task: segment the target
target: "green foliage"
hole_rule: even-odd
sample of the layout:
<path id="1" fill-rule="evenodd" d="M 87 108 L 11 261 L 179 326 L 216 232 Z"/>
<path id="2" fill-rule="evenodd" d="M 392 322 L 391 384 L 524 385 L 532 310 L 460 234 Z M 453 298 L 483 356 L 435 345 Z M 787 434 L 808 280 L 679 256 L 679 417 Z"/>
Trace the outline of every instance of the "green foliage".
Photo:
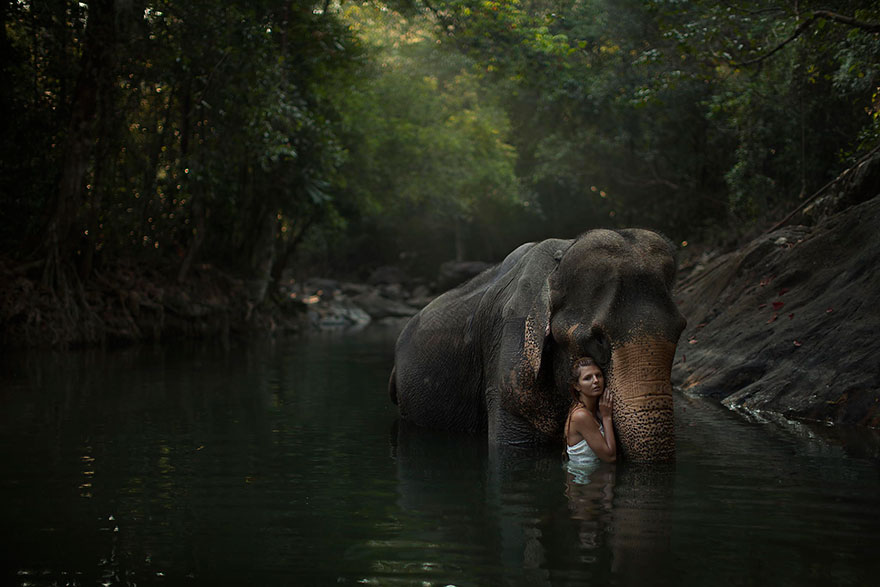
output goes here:
<path id="1" fill-rule="evenodd" d="M 394 263 L 399 252 L 442 260 L 456 254 L 456 239 L 460 247 L 478 219 L 478 211 L 489 202 L 516 208 L 521 202 L 514 169 L 515 153 L 508 141 L 509 123 L 506 115 L 473 72 L 473 64 L 460 54 L 437 47 L 428 20 L 417 14 L 405 19 L 404 15 L 370 5 L 347 5 L 345 16 L 366 42 L 374 60 L 365 70 L 358 92 L 350 94 L 342 110 L 347 130 L 348 160 L 344 168 L 344 196 L 360 204 L 357 229 L 374 240 L 380 233 L 390 255 L 383 259 L 374 257 L 381 252 L 372 247 L 373 261 Z M 362 264 L 367 261 L 353 256 L 346 264 Z"/>
<path id="2" fill-rule="evenodd" d="M 0 244 L 21 260 L 47 252 L 48 229 L 61 212 L 70 212 L 63 253 L 89 272 L 93 260 L 133 257 L 184 273 L 193 262 L 212 262 L 264 279 L 271 264 L 276 275 L 296 253 L 333 271 L 350 271 L 407 258 L 424 267 L 456 255 L 496 259 L 521 240 L 576 234 L 593 226 L 651 225 L 682 241 L 725 228 L 746 229 L 799 202 L 880 143 L 880 8 L 853 1 L 839 2 L 831 13 L 814 1 L 781 5 L 761 0 L 731 4 L 696 0 L 413 0 L 356 2 L 160 0 L 145 2 L 51 0 L 5 3 L 0 43 L 3 120 L 0 136 Z"/>
<path id="3" fill-rule="evenodd" d="M 279 244 L 305 226 L 334 218 L 332 189 L 346 153 L 337 136 L 335 94 L 344 90 L 364 57 L 359 42 L 338 18 L 312 9 L 320 3 L 176 1 L 160 0 L 148 4 L 55 2 L 50 4 L 14 3 L 8 16 L 6 52 L 19 57 L 3 70 L 14 88 L 8 110 L 22 116 L 4 138 L 4 155 L 24 144 L 34 147 L 32 156 L 6 157 L 2 175 L 8 214 L 33 219 L 29 225 L 4 218 L 2 237 L 8 245 L 30 237 L 37 240 L 55 203 L 72 104 L 77 100 L 78 79 L 89 66 L 85 31 L 94 14 L 114 10 L 118 42 L 107 41 L 96 51 L 113 56 L 107 88 L 98 91 L 96 115 L 85 130 L 93 147 L 81 163 L 87 168 L 73 226 L 75 256 L 90 248 L 109 257 L 136 256 L 159 262 L 184 258 L 188 250 L 201 248 L 197 256 L 247 270 L 264 216 L 274 218 Z M 31 143 L 20 139 L 35 132 L 40 140 Z"/>
<path id="4" fill-rule="evenodd" d="M 430 2 L 445 39 L 480 62 L 484 73 L 514 90 L 505 92 L 519 159 L 518 174 L 533 191 L 548 224 L 569 231 L 596 225 L 640 224 L 658 227 L 676 238 L 687 239 L 720 226 L 749 227 L 824 184 L 877 142 L 877 92 L 878 34 L 869 30 L 880 18 L 879 10 L 852 1 L 836 8 L 842 13 L 817 13 L 821 5 L 801 2 L 788 6 L 762 1 L 731 4 L 701 1 L 637 0 L 475 1 Z"/>
<path id="5" fill-rule="evenodd" d="M 683 58 L 696 57 L 697 66 L 688 75 L 705 81 L 712 89 L 707 116 L 714 130 L 728 134 L 730 150 L 734 155 L 723 173 L 730 200 L 730 210 L 738 220 L 758 221 L 824 185 L 859 155 L 877 145 L 876 120 L 864 114 L 873 110 L 871 94 L 875 91 L 880 44 L 877 33 L 867 33 L 845 19 L 852 16 L 864 23 L 878 23 L 878 9 L 867 10 L 858 2 L 838 3 L 826 19 L 816 16 L 824 6 L 816 2 L 801 2 L 789 6 L 760 1 L 733 5 L 699 1 L 685 5 L 657 0 L 649 3 L 671 49 Z"/>

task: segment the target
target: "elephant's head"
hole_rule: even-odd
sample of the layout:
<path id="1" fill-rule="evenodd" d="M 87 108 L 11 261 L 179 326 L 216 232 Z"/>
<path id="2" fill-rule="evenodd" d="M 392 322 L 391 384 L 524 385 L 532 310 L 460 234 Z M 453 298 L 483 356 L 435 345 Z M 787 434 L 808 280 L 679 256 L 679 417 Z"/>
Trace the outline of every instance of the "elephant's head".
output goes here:
<path id="1" fill-rule="evenodd" d="M 547 437 L 559 437 L 570 400 L 569 381 L 572 363 L 585 354 L 593 357 L 605 371 L 606 381 L 613 394 L 615 427 L 622 456 L 636 461 L 666 461 L 674 457 L 673 401 L 670 374 L 677 342 L 686 322 L 671 298 L 676 268 L 673 245 L 651 230 L 592 230 L 556 254 L 555 267 L 542 275 L 523 271 L 517 291 L 518 306 L 526 310 L 519 357 L 508 344 L 507 378 L 501 392 L 514 399 L 505 403 Z"/>

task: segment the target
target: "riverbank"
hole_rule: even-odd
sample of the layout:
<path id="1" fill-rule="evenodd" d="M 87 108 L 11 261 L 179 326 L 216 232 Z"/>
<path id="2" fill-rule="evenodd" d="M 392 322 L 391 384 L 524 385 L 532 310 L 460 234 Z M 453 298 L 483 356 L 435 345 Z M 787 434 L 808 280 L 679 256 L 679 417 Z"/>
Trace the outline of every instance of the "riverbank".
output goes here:
<path id="1" fill-rule="evenodd" d="M 489 265 L 482 263 L 449 263 L 442 266 L 436 280 L 430 283 L 409 280 L 394 268 L 379 268 L 363 284 L 317 277 L 300 282 L 288 277 L 261 303 L 253 303 L 245 280 L 208 265 L 195 266 L 182 284 L 168 277 L 175 273 L 130 262 L 119 262 L 102 267 L 86 282 L 75 282 L 63 295 L 42 286 L 37 276 L 19 270 L 11 260 L 0 257 L 0 346 L 7 348 L 65 348 L 100 345 L 113 346 L 187 338 L 269 337 L 329 330 L 342 331 L 358 330 L 374 323 L 399 326 L 428 303 L 441 291 L 471 277 Z"/>
<path id="2" fill-rule="evenodd" d="M 673 382 L 689 393 L 716 398 L 731 409 L 746 411 L 760 418 L 762 411 L 802 420 L 880 427 L 880 275 L 880 233 L 880 159 L 875 158 L 861 166 L 792 219 L 793 223 L 762 235 L 734 251 L 709 253 L 681 267 L 676 293 L 677 303 L 689 322 L 679 344 L 673 370 Z"/>

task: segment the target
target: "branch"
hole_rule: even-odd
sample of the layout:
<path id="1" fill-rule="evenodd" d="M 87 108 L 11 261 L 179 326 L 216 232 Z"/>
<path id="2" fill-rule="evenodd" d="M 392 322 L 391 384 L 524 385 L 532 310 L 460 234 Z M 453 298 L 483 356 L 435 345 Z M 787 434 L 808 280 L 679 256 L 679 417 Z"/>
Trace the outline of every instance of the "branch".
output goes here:
<path id="1" fill-rule="evenodd" d="M 741 67 L 753 65 L 764 61 L 779 51 L 797 38 L 819 18 L 815 13 L 811 17 L 799 25 L 795 30 L 793 34 L 769 52 L 757 58 L 738 64 Z"/>
<path id="2" fill-rule="evenodd" d="M 824 18 L 850 27 L 860 29 L 870 33 L 880 33 L 880 24 L 876 23 L 869 23 L 857 20 L 851 17 L 846 16 L 823 10 L 820 10 L 813 13 L 815 17 Z"/>
<path id="3" fill-rule="evenodd" d="M 868 160 L 880 150 L 880 145 L 878 145 L 862 157 L 854 164 L 849 168 L 845 170 L 838 176 L 823 186 L 800 204 L 789 214 L 782 220 L 769 229 L 764 232 L 765 235 L 782 227 L 809 204 L 815 200 L 829 188 L 845 178 L 855 169 Z"/>
<path id="4" fill-rule="evenodd" d="M 762 62 L 770 57 L 779 51 L 806 31 L 816 21 L 820 19 L 825 19 L 854 28 L 860 29 L 870 33 L 880 33 L 880 24 L 863 22 L 847 16 L 824 10 L 818 10 L 813 12 L 811 16 L 797 27 L 793 33 L 781 43 L 767 53 L 754 59 L 738 64 L 740 66 L 747 66 Z"/>

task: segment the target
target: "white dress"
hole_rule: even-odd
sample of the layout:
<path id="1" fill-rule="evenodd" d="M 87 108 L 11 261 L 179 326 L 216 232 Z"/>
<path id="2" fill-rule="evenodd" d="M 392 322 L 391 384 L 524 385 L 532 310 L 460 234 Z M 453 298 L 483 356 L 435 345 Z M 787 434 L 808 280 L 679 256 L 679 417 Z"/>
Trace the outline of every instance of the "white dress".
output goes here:
<path id="1" fill-rule="evenodd" d="M 580 465 L 596 463 L 600 460 L 589 446 L 586 440 L 583 439 L 573 446 L 567 446 L 567 452 L 569 459 L 569 463 Z"/>
<path id="2" fill-rule="evenodd" d="M 574 445 L 570 446 L 566 444 L 566 449 L 569 459 L 566 465 L 566 470 L 574 476 L 573 482 L 583 485 L 589 484 L 590 480 L 589 476 L 599 465 L 601 461 L 592 450 L 585 439 L 583 439 Z M 604 435 L 604 429 L 600 424 L 600 432 Z"/>

